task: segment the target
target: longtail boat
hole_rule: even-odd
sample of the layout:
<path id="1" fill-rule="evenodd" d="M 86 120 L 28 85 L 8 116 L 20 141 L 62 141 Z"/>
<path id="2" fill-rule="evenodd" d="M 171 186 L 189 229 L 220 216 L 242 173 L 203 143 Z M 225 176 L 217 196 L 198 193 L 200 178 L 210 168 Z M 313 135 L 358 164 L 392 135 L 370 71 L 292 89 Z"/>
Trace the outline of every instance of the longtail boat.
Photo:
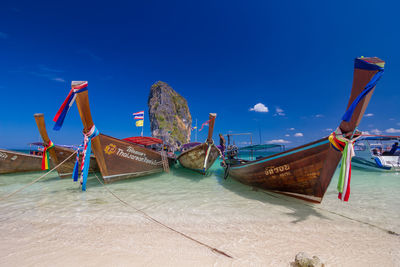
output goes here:
<path id="1" fill-rule="evenodd" d="M 0 174 L 13 173 L 23 172 L 27 172 L 42 171 L 42 156 L 25 153 L 10 150 L 0 149 Z"/>
<path id="2" fill-rule="evenodd" d="M 136 143 L 116 138 L 100 133 L 94 125 L 91 114 L 88 95 L 87 85 L 87 81 L 72 81 L 72 90 L 76 90 L 76 101 L 80 116 L 84 127 L 84 131 L 86 142 L 85 147 L 86 151 L 90 151 L 90 146 L 93 150 L 103 179 L 106 184 L 114 181 L 143 176 L 164 171 L 169 171 L 169 166 L 174 163 L 174 159 L 168 157 L 165 153 L 150 149 Z"/>
<path id="3" fill-rule="evenodd" d="M 350 142 L 356 128 L 359 124 L 367 107 L 377 82 L 383 73 L 384 61 L 375 57 L 370 58 L 355 58 L 353 82 L 351 93 L 346 112 L 337 130 L 328 137 L 282 152 L 252 161 L 241 160 L 234 157 L 228 157 L 224 165 L 225 171 L 225 177 L 229 176 L 238 181 L 248 185 L 302 199 L 310 202 L 319 203 L 321 202 L 342 155 L 338 146 L 333 142 L 336 138 L 336 134 L 349 138 Z M 350 169 L 346 169 L 347 174 Z"/>
<path id="4" fill-rule="evenodd" d="M 75 150 L 71 148 L 66 146 L 54 145 L 50 148 L 52 144 L 47 131 L 43 113 L 34 114 L 34 116 L 38 129 L 43 141 L 45 147 L 49 147 L 50 160 L 51 160 L 54 166 L 56 166 L 64 161 L 65 162 L 56 169 L 60 178 L 71 178 L 76 160 L 75 156 L 70 157 L 73 152 L 74 154 Z M 94 155 L 91 155 L 90 160 L 91 171 L 99 171 L 99 168 L 95 159 Z M 66 161 L 65 161 L 69 156 L 70 158 Z M 82 155 L 78 156 L 82 158 Z"/>
<path id="5" fill-rule="evenodd" d="M 183 150 L 177 159 L 182 166 L 189 169 L 205 174 L 208 169 L 213 165 L 216 160 L 221 154 L 220 150 L 218 148 L 214 143 L 212 138 L 215 121 L 216 115 L 215 113 L 209 113 L 209 128 L 207 140 L 203 143 L 195 143 L 191 148 L 189 145 L 187 150 Z"/>

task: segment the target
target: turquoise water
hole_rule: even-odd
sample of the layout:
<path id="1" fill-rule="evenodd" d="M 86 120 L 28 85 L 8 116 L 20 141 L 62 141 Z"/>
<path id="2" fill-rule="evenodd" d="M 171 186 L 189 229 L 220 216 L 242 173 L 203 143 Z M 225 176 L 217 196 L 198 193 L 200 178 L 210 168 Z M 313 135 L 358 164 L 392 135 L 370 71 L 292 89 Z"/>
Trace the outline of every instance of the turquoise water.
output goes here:
<path id="1" fill-rule="evenodd" d="M 270 195 L 254 191 L 251 187 L 242 184 L 230 178 L 223 180 L 223 170 L 217 161 L 206 176 L 201 175 L 178 166 L 172 168 L 170 174 L 166 173 L 128 180 L 106 185 L 114 192 L 124 200 L 135 204 L 139 208 L 152 208 L 162 211 L 164 207 L 169 210 L 185 208 L 185 205 L 204 207 L 205 204 L 210 205 L 210 212 L 214 211 L 216 206 L 222 201 L 229 202 L 229 196 L 238 195 L 245 200 L 260 199 L 266 202 L 272 199 L 284 205 L 288 202 L 310 204 L 283 196 L 274 194 Z M 325 209 L 381 226 L 390 230 L 400 233 L 400 173 L 371 172 L 362 170 L 354 169 L 352 174 L 350 202 L 345 203 L 337 200 L 336 186 L 338 175 L 338 170 L 335 174 L 321 204 L 315 207 Z M 44 203 L 57 209 L 73 209 L 90 207 L 93 203 L 107 205 L 111 208 L 118 208 L 120 203 L 110 194 L 104 188 L 93 175 L 89 177 L 87 193 L 81 191 L 78 183 L 74 183 L 71 179 L 59 179 L 55 171 L 43 179 L 6 200 L 1 201 L 0 205 L 12 214 L 20 212 L 22 208 L 35 207 L 35 203 Z M 20 188 L 43 174 L 39 173 L 14 174 L 0 175 L 0 195 L 4 196 Z M 2 212 L 1 216 L 4 221 L 6 213 Z M 207 212 L 206 208 L 203 212 Z"/>
<path id="2" fill-rule="evenodd" d="M 106 186 L 124 201 L 165 223 L 229 251 L 237 256 L 242 264 L 266 261 L 258 252 L 266 255 L 264 246 L 271 245 L 264 241 L 273 238 L 272 233 L 279 234 L 275 240 L 292 240 L 294 233 L 309 231 L 306 235 L 313 239 L 310 244 L 316 243 L 320 235 L 325 236 L 326 248 L 319 253 L 328 255 L 337 248 L 329 236 L 337 232 L 342 235 L 362 230 L 357 238 L 361 239 L 368 233 L 386 238 L 393 238 L 385 230 L 400 233 L 400 175 L 396 173 L 384 173 L 353 170 L 350 201 L 346 203 L 338 201 L 335 187 L 338 177 L 336 172 L 321 205 L 315 205 L 291 198 L 254 189 L 230 179 L 223 180 L 223 171 L 217 161 L 206 176 L 176 166 L 171 169 L 171 173 L 167 173 L 113 183 Z M 107 191 L 92 174 L 89 178 L 86 192 L 81 191 L 78 184 L 69 179 L 60 179 L 55 172 L 11 197 L 0 201 L 0 220 L 2 233 L 15 231 L 16 225 L 40 225 L 44 223 L 68 229 L 67 239 L 77 227 L 89 227 L 93 224 L 102 224 L 124 225 L 135 222 L 146 225 L 151 224 L 133 209 L 128 208 Z M 32 181 L 44 173 L 28 173 L 24 174 L 0 175 L 0 198 Z M 330 260 L 339 264 L 344 257 Z M 157 249 L 157 241 L 147 246 Z M 10 242 L 21 242 L 9 235 Z M 306 246 L 299 241 L 299 249 Z M 314 229 L 320 229 L 320 234 Z M 353 256 L 360 251 L 354 251 Z M 397 262 L 397 257 L 392 261 Z M 209 231 L 213 233 L 211 238 Z"/>

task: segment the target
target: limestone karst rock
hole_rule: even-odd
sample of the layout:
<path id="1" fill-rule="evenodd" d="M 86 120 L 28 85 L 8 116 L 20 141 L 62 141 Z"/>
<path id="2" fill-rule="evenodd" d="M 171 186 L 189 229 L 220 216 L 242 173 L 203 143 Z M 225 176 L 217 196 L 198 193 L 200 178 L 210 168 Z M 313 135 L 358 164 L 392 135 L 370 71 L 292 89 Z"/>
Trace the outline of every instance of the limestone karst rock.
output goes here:
<path id="1" fill-rule="evenodd" d="M 169 145 L 171 149 L 176 150 L 183 144 L 190 142 L 192 119 L 186 99 L 184 98 L 165 82 L 159 81 L 152 85 L 148 101 L 148 105 L 150 124 L 152 136 L 163 140 L 165 144 Z"/>

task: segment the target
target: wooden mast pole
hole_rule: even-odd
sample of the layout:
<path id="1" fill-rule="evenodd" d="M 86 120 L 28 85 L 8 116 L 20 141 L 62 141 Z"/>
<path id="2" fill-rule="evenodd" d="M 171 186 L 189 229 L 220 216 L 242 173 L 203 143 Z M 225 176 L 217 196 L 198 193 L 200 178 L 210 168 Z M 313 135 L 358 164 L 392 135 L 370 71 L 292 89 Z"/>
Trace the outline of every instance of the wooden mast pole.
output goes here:
<path id="1" fill-rule="evenodd" d="M 84 133 L 86 133 L 91 129 L 94 124 L 92 118 L 89 103 L 88 94 L 88 90 L 76 94 L 76 101 L 78 109 L 84 128 Z M 92 149 L 96 157 L 96 160 L 103 175 L 108 175 L 108 173 L 105 162 L 103 152 L 102 152 L 100 140 L 98 136 L 93 138 L 91 143 L 92 145 Z M 72 81 L 71 86 L 74 90 L 77 86 L 78 87 L 84 83 L 88 83 L 85 81 Z"/>
<path id="2" fill-rule="evenodd" d="M 214 128 L 215 120 L 215 119 L 217 115 L 216 113 L 210 113 L 209 116 L 209 128 L 208 132 L 207 143 L 211 143 L 213 141 L 212 137 Z"/>
<path id="3" fill-rule="evenodd" d="M 43 113 L 35 113 L 34 116 L 39 132 L 42 138 L 43 142 L 45 146 L 48 146 L 50 142 L 50 139 L 47 132 Z M 50 157 L 54 162 L 56 166 L 58 163 L 58 161 L 56 153 L 54 149 L 49 149 Z"/>

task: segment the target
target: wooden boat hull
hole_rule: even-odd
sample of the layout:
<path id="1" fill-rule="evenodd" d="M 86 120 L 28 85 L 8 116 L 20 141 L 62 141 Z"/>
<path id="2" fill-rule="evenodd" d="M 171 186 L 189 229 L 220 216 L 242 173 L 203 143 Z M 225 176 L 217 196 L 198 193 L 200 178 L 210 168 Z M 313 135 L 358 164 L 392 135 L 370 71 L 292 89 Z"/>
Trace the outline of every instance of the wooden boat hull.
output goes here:
<path id="1" fill-rule="evenodd" d="M 204 164 L 206 155 L 208 148 L 208 146 L 205 142 L 180 154 L 177 158 L 180 164 L 184 167 L 198 172 L 203 173 L 209 169 L 220 155 L 219 149 L 212 143 L 210 151 L 208 158 L 205 170 L 204 169 Z"/>
<path id="2" fill-rule="evenodd" d="M 258 160 L 242 164 L 229 166 L 227 170 L 231 177 L 245 184 L 263 189 L 274 191 L 310 201 L 319 203 L 322 199 L 325 190 L 323 185 L 329 184 L 331 178 L 334 173 L 341 156 L 341 154 L 330 147 L 328 137 L 314 142 L 310 143 L 300 147 L 277 154 Z"/>
<path id="3" fill-rule="evenodd" d="M 330 182 L 340 160 L 342 154 L 338 151 L 332 148 L 327 137 L 323 139 L 283 152 L 254 161 L 248 162 L 242 162 L 234 159 L 226 161 L 225 168 L 225 177 L 229 176 L 243 183 L 264 189 L 306 200 L 311 202 L 320 203 Z M 375 76 L 379 72 L 383 71 L 384 62 L 378 58 L 358 58 L 355 60 L 354 71 L 353 84 L 351 93 L 347 108 L 347 111 L 353 103 L 362 93 L 365 89 L 367 85 Z M 357 103 L 350 117 L 349 121 L 342 121 L 339 128 L 343 134 L 348 134 L 351 136 L 360 122 L 367 107 L 375 87 L 374 85 L 369 92 L 362 98 Z"/>
<path id="4" fill-rule="evenodd" d="M 7 150 L 0 149 L 0 174 L 13 173 L 24 172 L 28 172 L 41 171 L 42 156 L 33 155 Z"/>
<path id="5" fill-rule="evenodd" d="M 114 181 L 149 175 L 155 173 L 164 172 L 163 168 L 161 154 L 156 151 L 151 150 L 144 147 L 120 140 L 100 133 L 99 135 L 92 140 L 101 148 L 96 150 L 96 160 L 103 162 L 98 164 L 104 167 L 100 168 L 105 183 L 115 182 Z M 168 162 L 173 165 L 174 160 L 171 158 Z"/>
<path id="6" fill-rule="evenodd" d="M 70 157 L 75 151 L 71 149 L 55 145 L 53 149 L 54 149 L 56 155 L 56 159 L 50 158 L 53 163 L 54 166 L 56 166 L 60 163 L 67 159 L 69 156 L 70 158 L 57 168 L 57 171 L 60 178 L 71 178 L 75 164 L 76 160 L 76 155 Z M 90 168 L 89 172 L 95 172 L 99 171 L 99 168 L 96 161 L 95 157 L 91 154 L 90 161 Z M 80 153 L 79 160 L 80 163 L 82 159 L 82 153 Z M 80 174 L 80 169 L 79 172 Z"/>

